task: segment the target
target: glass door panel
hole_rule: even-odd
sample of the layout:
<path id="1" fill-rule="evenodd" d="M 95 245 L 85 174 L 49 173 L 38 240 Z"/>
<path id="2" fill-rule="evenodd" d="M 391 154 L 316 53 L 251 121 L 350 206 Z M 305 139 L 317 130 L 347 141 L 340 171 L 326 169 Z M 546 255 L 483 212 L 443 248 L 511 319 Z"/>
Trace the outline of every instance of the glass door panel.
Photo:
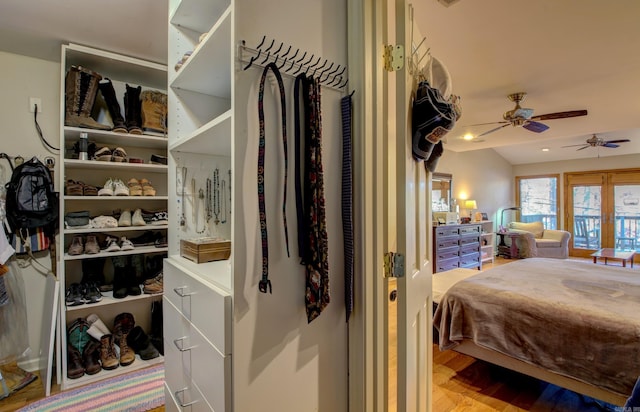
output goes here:
<path id="1" fill-rule="evenodd" d="M 640 236 L 639 223 L 640 225 L 640 184 L 614 185 L 614 209 L 613 220 L 614 224 L 615 248 L 623 250 L 640 250 L 639 242 Z"/>
<path id="2" fill-rule="evenodd" d="M 573 186 L 572 193 L 573 203 L 572 207 L 574 226 L 573 249 L 582 249 L 595 250 L 600 249 L 601 241 L 602 192 L 602 186 Z"/>

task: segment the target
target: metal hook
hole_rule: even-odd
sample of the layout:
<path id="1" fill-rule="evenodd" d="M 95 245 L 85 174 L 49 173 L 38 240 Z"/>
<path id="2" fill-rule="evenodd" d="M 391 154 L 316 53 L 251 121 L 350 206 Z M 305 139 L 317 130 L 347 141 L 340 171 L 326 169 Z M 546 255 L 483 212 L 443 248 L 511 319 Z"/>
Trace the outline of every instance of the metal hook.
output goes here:
<path id="1" fill-rule="evenodd" d="M 270 45 L 265 51 L 266 52 L 268 52 L 272 47 L 274 45 L 275 39 L 273 39 Z"/>
<path id="2" fill-rule="evenodd" d="M 263 35 L 263 37 L 261 41 L 257 47 L 256 48 L 256 49 L 260 49 L 264 42 L 266 38 L 266 35 Z"/>
<path id="3" fill-rule="evenodd" d="M 319 77 L 320 82 L 322 78 L 322 77 L 324 74 L 326 72 L 330 70 L 331 70 L 334 65 L 334 62 L 332 62 L 330 66 L 327 68 L 321 71 Z"/>
<path id="4" fill-rule="evenodd" d="M 334 83 L 338 84 L 342 79 L 342 75 L 346 70 L 347 67 L 345 66 L 340 72 L 336 74 L 332 74 L 333 76 L 333 81 L 329 84 L 333 85 Z M 337 80 L 338 79 L 340 80 Z"/>
<path id="5" fill-rule="evenodd" d="M 301 63 L 299 62 L 303 61 L 306 56 L 307 53 L 306 50 L 300 60 L 299 60 L 295 63 Z"/>
<path id="6" fill-rule="evenodd" d="M 270 52 L 268 52 L 266 58 L 259 64 L 265 64 L 263 63 L 267 62 L 270 57 Z"/>
<path id="7" fill-rule="evenodd" d="M 301 59 L 296 62 L 296 63 L 300 64 L 299 68 L 298 69 L 293 75 L 295 75 L 299 73 L 304 67 L 306 65 L 311 61 L 313 60 L 314 56 L 312 53 L 311 57 L 308 62 L 306 62 L 301 64 L 300 63 L 304 58 L 304 54 L 303 57 Z M 305 54 L 306 56 L 306 51 Z"/>
<path id="8" fill-rule="evenodd" d="M 319 70 L 323 69 L 326 65 L 328 62 L 328 61 L 326 58 L 325 61 L 322 66 L 316 68 L 313 73 L 312 77 L 315 77 L 316 72 Z"/>
<path id="9" fill-rule="evenodd" d="M 283 46 L 283 42 L 282 41 L 277 51 L 273 52 L 275 53 L 273 54 L 277 56 L 280 51 L 281 50 Z"/>
<path id="10" fill-rule="evenodd" d="M 345 82 L 344 83 L 344 84 L 337 86 L 336 87 L 341 89 L 347 86 L 348 82 L 348 77 Z"/>
<path id="11" fill-rule="evenodd" d="M 297 49 L 295 53 L 291 58 L 291 66 L 286 70 L 287 72 L 293 69 L 293 67 L 295 63 L 295 58 L 297 55 L 299 51 L 299 49 Z"/>
<path id="12" fill-rule="evenodd" d="M 289 53 L 291 49 L 291 46 L 289 46 L 288 50 L 286 52 L 283 56 L 280 57 L 285 58 L 286 58 L 286 57 Z"/>
<path id="13" fill-rule="evenodd" d="M 254 61 L 260 56 L 261 52 L 261 50 L 259 50 L 257 55 L 251 58 L 249 62 L 243 69 L 244 70 L 246 70 L 251 67 Z"/>

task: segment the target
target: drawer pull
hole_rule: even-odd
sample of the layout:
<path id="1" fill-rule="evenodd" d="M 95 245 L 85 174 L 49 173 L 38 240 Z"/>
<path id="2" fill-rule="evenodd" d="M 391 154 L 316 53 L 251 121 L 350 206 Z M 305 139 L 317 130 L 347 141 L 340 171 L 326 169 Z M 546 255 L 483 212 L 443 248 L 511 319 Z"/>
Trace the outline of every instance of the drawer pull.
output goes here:
<path id="1" fill-rule="evenodd" d="M 187 297 L 192 295 L 194 293 L 184 293 L 183 290 L 188 287 L 186 286 L 180 286 L 182 287 L 177 287 L 173 289 L 176 294 L 181 297 Z"/>
<path id="2" fill-rule="evenodd" d="M 185 393 L 184 392 L 190 388 L 186 387 L 180 390 L 177 390 L 174 394 L 177 400 L 181 407 L 184 407 L 192 405 L 198 402 L 197 400 L 196 400 L 186 403 L 182 400 L 179 394 Z"/>
<path id="3" fill-rule="evenodd" d="M 174 344 L 178 350 L 182 352 L 189 351 L 194 348 L 195 348 L 195 346 L 187 347 L 185 348 L 182 343 L 184 340 L 188 338 L 187 336 L 183 336 L 183 337 L 175 339 L 173 340 Z"/>

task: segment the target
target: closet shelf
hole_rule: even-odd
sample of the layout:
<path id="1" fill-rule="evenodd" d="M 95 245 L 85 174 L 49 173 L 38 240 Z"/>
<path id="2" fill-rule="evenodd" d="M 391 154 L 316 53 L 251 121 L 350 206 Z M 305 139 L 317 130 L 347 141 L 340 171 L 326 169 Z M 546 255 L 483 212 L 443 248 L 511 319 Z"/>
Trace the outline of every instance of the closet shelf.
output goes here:
<path id="1" fill-rule="evenodd" d="M 231 156 L 232 110 L 228 110 L 222 114 L 188 135 L 180 138 L 174 143 L 170 145 L 169 151 L 195 153 L 211 155 L 218 155 Z"/>
<path id="2" fill-rule="evenodd" d="M 97 228 L 75 229 L 67 229 L 63 232 L 66 235 L 85 234 L 90 233 L 100 233 L 123 232 L 137 231 L 158 230 L 168 230 L 168 225 L 148 225 L 146 226 L 131 226 L 127 227 L 105 228 Z"/>
<path id="3" fill-rule="evenodd" d="M 231 5 L 225 12 L 189 58 L 175 75 L 169 86 L 175 89 L 183 89 L 218 97 L 231 98 L 231 82 L 227 79 L 231 79 L 231 51 L 229 46 L 231 42 Z"/>
<path id="4" fill-rule="evenodd" d="M 92 254 L 70 255 L 67 253 L 64 254 L 64 259 L 65 261 L 90 259 L 107 257 L 120 256 L 141 254 L 160 253 L 168 251 L 168 247 L 159 247 L 149 246 L 147 247 L 137 247 L 132 250 L 128 251 L 106 252 L 100 252 L 96 254 Z"/>
<path id="5" fill-rule="evenodd" d="M 149 360 L 142 360 L 138 354 L 135 354 L 136 358 L 134 362 L 127 366 L 119 366 L 118 368 L 111 370 L 102 370 L 98 373 L 91 375 L 86 374 L 78 379 L 68 379 L 65 388 L 65 390 L 74 388 L 101 381 L 105 379 L 115 377 L 127 373 L 139 370 L 165 362 L 162 355 L 156 358 Z"/>
<path id="6" fill-rule="evenodd" d="M 74 142 L 79 139 L 80 133 L 87 133 L 90 140 L 99 143 L 104 142 L 108 142 L 110 147 L 114 147 L 121 146 L 126 148 L 131 147 L 156 148 L 166 152 L 167 141 L 167 137 L 151 135 L 141 135 L 127 134 L 101 130 L 64 126 L 64 137 L 66 142 Z"/>
<path id="7" fill-rule="evenodd" d="M 64 159 L 66 169 L 89 169 L 112 170 L 132 171 L 150 173 L 166 173 L 168 169 L 167 165 L 133 163 L 123 162 L 111 162 L 92 160 Z"/>
<path id="8" fill-rule="evenodd" d="M 141 293 L 140 295 L 134 296 L 129 295 L 121 299 L 117 299 L 113 297 L 113 291 L 107 292 L 101 292 L 103 296 L 102 300 L 98 302 L 89 304 L 85 304 L 76 306 L 66 306 L 66 311 L 69 312 L 82 310 L 86 310 L 90 312 L 98 307 L 130 302 L 151 299 L 162 295 L 162 293 L 154 294 L 149 294 Z"/>
<path id="9" fill-rule="evenodd" d="M 176 26 L 181 26 L 202 33 L 209 31 L 211 28 L 211 22 L 217 20 L 230 5 L 230 0 L 182 0 L 178 5 L 176 9 L 170 17 L 170 23 Z"/>
<path id="10" fill-rule="evenodd" d="M 90 201 L 94 202 L 101 201 L 143 201 L 164 200 L 168 200 L 168 196 L 64 196 L 64 200 L 69 201 L 69 200 L 78 201 Z"/>

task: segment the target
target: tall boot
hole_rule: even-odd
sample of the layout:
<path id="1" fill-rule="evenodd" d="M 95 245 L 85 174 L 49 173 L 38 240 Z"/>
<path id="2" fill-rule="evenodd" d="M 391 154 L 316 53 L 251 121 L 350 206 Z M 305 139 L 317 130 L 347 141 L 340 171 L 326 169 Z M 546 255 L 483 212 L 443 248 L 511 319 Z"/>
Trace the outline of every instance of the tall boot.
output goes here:
<path id="1" fill-rule="evenodd" d="M 126 91 L 124 97 L 126 124 L 127 129 L 130 134 L 142 134 L 141 101 L 140 102 L 141 86 L 136 87 L 132 87 L 126 84 Z"/>
<path id="2" fill-rule="evenodd" d="M 167 104 L 167 95 L 158 91 L 145 90 L 141 95 L 142 129 L 146 132 L 152 132 L 166 134 Z"/>
<path id="3" fill-rule="evenodd" d="M 66 74 L 65 83 L 65 125 L 74 127 L 89 128 L 103 130 L 110 130 L 112 127 L 100 123 L 91 118 L 91 113 L 98 90 L 98 82 L 103 78 L 99 74 L 83 67 L 79 66 L 72 66 Z"/>
<path id="4" fill-rule="evenodd" d="M 128 260 L 126 256 L 117 256 L 111 258 L 113 266 L 113 297 L 117 299 L 121 299 L 128 296 L 128 289 L 127 276 L 126 269 L 128 265 Z"/>
<path id="5" fill-rule="evenodd" d="M 164 354 L 163 345 L 163 320 L 162 303 L 162 299 L 157 301 L 153 301 L 151 307 L 151 319 L 150 340 L 154 347 L 158 349 L 161 354 Z"/>
<path id="6" fill-rule="evenodd" d="M 126 133 L 128 132 L 121 110 L 113 85 L 110 79 L 104 77 L 103 81 L 99 82 L 99 88 L 105 100 L 114 125 L 112 131 L 122 133 Z"/>

